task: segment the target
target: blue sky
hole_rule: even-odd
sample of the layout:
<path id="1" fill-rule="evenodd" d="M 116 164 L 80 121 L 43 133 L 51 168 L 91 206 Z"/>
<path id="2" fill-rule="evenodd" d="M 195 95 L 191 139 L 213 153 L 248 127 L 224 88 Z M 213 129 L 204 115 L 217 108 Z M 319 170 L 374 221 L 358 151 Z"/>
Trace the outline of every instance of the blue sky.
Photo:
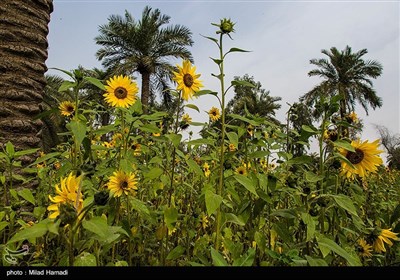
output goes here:
<path id="1" fill-rule="evenodd" d="M 225 62 L 226 78 L 228 82 L 235 76 L 242 76 L 248 74 L 261 83 L 263 88 L 270 91 L 270 96 L 280 96 L 282 108 L 277 112 L 277 118 L 281 121 L 285 121 L 285 115 L 288 108 L 287 102 L 291 104 L 321 81 L 318 77 L 308 77 L 307 73 L 315 67 L 308 62 L 313 58 L 326 58 L 320 50 L 335 47 L 342 51 L 348 44 L 355 51 L 368 49 L 364 59 L 377 60 L 383 65 L 383 74 L 373 81 L 377 93 L 383 100 L 383 106 L 374 111 L 370 109 L 368 118 L 362 108 L 358 107 L 357 114 L 363 119 L 365 126 L 362 139 L 376 140 L 379 136 L 373 124 L 386 126 L 392 133 L 400 133 L 399 47 L 400 13 L 400 5 L 398 1 L 111 1 L 89 0 L 85 1 L 61 0 L 54 0 L 54 10 L 51 16 L 48 39 L 49 43 L 47 66 L 70 70 L 74 69 L 81 65 L 86 68 L 102 67 L 94 54 L 99 48 L 93 39 L 99 34 L 98 25 L 107 24 L 109 15 L 116 14 L 123 15 L 125 10 L 129 11 L 135 19 L 140 19 L 143 9 L 147 5 L 171 17 L 170 24 L 179 24 L 188 27 L 193 33 L 194 46 L 190 48 L 200 77 L 206 89 L 219 91 L 218 80 L 210 75 L 218 71 L 217 65 L 209 58 L 219 56 L 216 45 L 202 36 L 216 37 L 216 27 L 210 23 L 218 23 L 223 18 L 229 18 L 236 23 L 232 38 L 224 41 L 226 51 L 231 47 L 249 50 L 249 53 L 231 53 Z M 205 112 L 213 106 L 217 106 L 217 102 L 212 96 L 195 99 L 190 102 L 200 107 L 200 113 L 187 108 L 194 121 L 206 122 L 209 118 Z M 50 69 L 49 73 L 60 74 Z M 228 94 L 228 99 L 233 95 L 233 91 Z"/>

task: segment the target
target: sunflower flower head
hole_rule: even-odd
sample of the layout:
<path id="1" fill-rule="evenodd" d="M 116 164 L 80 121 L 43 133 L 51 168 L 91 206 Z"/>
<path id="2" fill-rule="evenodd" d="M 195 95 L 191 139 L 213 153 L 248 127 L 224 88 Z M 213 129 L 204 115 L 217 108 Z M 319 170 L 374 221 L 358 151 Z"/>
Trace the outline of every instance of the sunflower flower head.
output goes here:
<path id="1" fill-rule="evenodd" d="M 68 177 L 61 179 L 60 185 L 56 184 L 55 187 L 56 191 L 56 195 L 54 196 L 49 195 L 49 199 L 53 204 L 47 207 L 48 210 L 52 212 L 49 216 L 50 219 L 54 219 L 58 217 L 61 213 L 65 213 L 69 212 L 67 216 L 71 216 L 74 209 L 75 215 L 78 215 L 82 209 L 83 205 L 83 196 L 81 191 L 81 187 L 82 175 L 78 177 L 70 173 Z M 71 222 L 69 218 L 67 223 Z"/>
<path id="2" fill-rule="evenodd" d="M 346 117 L 346 121 L 350 123 L 351 124 L 355 124 L 359 122 L 359 120 L 357 114 L 354 112 L 349 113 Z"/>
<path id="3" fill-rule="evenodd" d="M 72 116 L 74 114 L 75 110 L 75 104 L 73 102 L 69 101 L 64 101 L 60 103 L 59 108 L 61 115 L 68 117 Z"/>
<path id="4" fill-rule="evenodd" d="M 203 164 L 203 170 L 206 177 L 209 177 L 211 173 L 209 164 L 206 162 Z"/>
<path id="5" fill-rule="evenodd" d="M 189 101 L 189 97 L 192 98 L 195 92 L 199 91 L 202 86 L 203 88 L 202 82 L 198 79 L 202 74 L 196 74 L 196 67 L 191 65 L 190 60 L 184 60 L 182 66 L 178 65 L 177 64 L 178 72 L 173 72 L 174 76 L 173 79 L 177 84 L 177 90 L 182 90 L 182 97 L 185 101 Z"/>
<path id="6" fill-rule="evenodd" d="M 243 175 L 247 175 L 247 171 L 245 166 L 240 166 L 238 167 L 237 167 L 235 171 L 237 173 L 235 174 Z"/>
<path id="7" fill-rule="evenodd" d="M 362 257 L 366 257 L 367 258 L 372 257 L 372 245 L 368 244 L 364 239 L 359 239 L 358 241 L 358 245 L 357 249 L 359 253 Z"/>
<path id="8" fill-rule="evenodd" d="M 372 245 L 372 249 L 377 253 L 387 252 L 386 251 L 385 245 L 386 243 L 389 247 L 393 245 L 392 239 L 394 241 L 399 241 L 400 239 L 397 237 L 398 233 L 391 232 L 391 228 L 388 229 L 376 229 L 369 235 L 367 239 Z"/>
<path id="9" fill-rule="evenodd" d="M 213 107 L 208 111 L 209 116 L 211 120 L 211 121 L 215 122 L 216 121 L 221 117 L 219 108 Z"/>
<path id="10" fill-rule="evenodd" d="M 127 108 L 135 103 L 137 99 L 138 88 L 136 82 L 132 82 L 130 78 L 126 76 L 118 75 L 120 76 L 115 76 L 111 78 L 107 81 L 107 85 L 105 86 L 106 92 L 103 96 L 105 97 L 105 101 L 113 107 L 120 107 Z"/>
<path id="11" fill-rule="evenodd" d="M 340 153 L 347 158 L 350 163 L 352 163 L 353 167 L 346 162 L 342 161 L 342 168 L 341 175 L 349 179 L 354 179 L 355 175 L 362 177 L 366 177 L 368 173 L 374 173 L 377 171 L 377 167 L 383 163 L 383 162 L 379 154 L 383 152 L 382 150 L 378 150 L 379 143 L 379 139 L 378 139 L 371 143 L 368 143 L 368 140 L 361 142 L 360 139 L 351 141 L 351 145 L 355 150 L 354 152 L 343 149 L 340 149 Z"/>
<path id="12" fill-rule="evenodd" d="M 220 24 L 219 25 L 215 24 L 212 24 L 217 26 L 221 29 L 216 32 L 217 34 L 221 33 L 223 34 L 227 34 L 231 33 L 235 31 L 234 28 L 235 23 L 232 22 L 231 19 L 224 18 L 220 20 Z"/>
<path id="13" fill-rule="evenodd" d="M 111 177 L 109 179 L 107 186 L 112 196 L 117 197 L 121 196 L 122 194 L 127 195 L 135 195 L 135 191 L 137 190 L 137 179 L 133 173 L 126 173 L 122 171 L 115 171 Z"/>

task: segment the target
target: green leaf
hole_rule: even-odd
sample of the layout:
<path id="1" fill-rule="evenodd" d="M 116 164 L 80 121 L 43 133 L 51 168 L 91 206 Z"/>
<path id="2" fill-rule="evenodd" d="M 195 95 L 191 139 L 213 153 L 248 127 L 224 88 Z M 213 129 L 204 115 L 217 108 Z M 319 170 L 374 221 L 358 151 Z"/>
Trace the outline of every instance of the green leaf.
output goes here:
<path id="1" fill-rule="evenodd" d="M 335 158 L 339 158 L 340 160 L 345 162 L 348 165 L 353 168 L 354 168 L 353 164 L 344 156 L 341 153 L 333 152 L 333 154 Z"/>
<path id="2" fill-rule="evenodd" d="M 201 168 L 200 167 L 193 159 L 189 158 L 186 161 L 190 169 L 195 172 L 198 176 L 203 177 L 204 175 L 204 174 Z"/>
<path id="3" fill-rule="evenodd" d="M 76 266 L 95 266 L 97 265 L 96 261 L 96 257 L 92 254 L 87 252 L 84 252 L 79 255 L 80 256 L 75 257 L 75 259 L 73 265 Z"/>
<path id="4" fill-rule="evenodd" d="M 95 78 L 91 77 L 84 77 L 85 80 L 94 85 L 100 89 L 105 91 L 106 90 L 104 84 L 99 80 Z"/>
<path id="5" fill-rule="evenodd" d="M 356 209 L 351 198 L 345 195 L 341 194 L 337 195 L 332 195 L 332 196 L 337 204 L 341 207 L 346 210 L 351 214 L 355 216 L 358 216 L 357 210 Z"/>
<path id="6" fill-rule="evenodd" d="M 210 95 L 208 94 L 216 96 L 217 94 L 218 93 L 210 90 L 202 90 L 197 92 L 196 91 L 193 95 L 194 97 L 198 97 L 204 95 Z"/>
<path id="7" fill-rule="evenodd" d="M 256 151 L 249 154 L 250 159 L 251 158 L 264 158 L 270 154 L 270 152 L 268 151 Z"/>
<path id="8" fill-rule="evenodd" d="M 315 259 L 309 256 L 305 255 L 305 257 L 310 266 L 328 266 L 328 265 L 325 260 L 321 259 Z"/>
<path id="9" fill-rule="evenodd" d="M 297 218 L 297 211 L 290 209 L 280 209 L 275 211 L 270 214 L 272 216 L 278 216 L 290 219 L 294 219 Z"/>
<path id="10" fill-rule="evenodd" d="M 175 148 L 179 148 L 178 147 L 182 138 L 182 135 L 180 134 L 174 134 L 170 133 L 172 134 L 166 134 L 165 136 L 172 142 L 175 147 Z"/>
<path id="11" fill-rule="evenodd" d="M 228 53 L 237 52 L 251 52 L 249 51 L 234 47 L 232 48 L 227 52 L 224 54 L 224 58 Z"/>
<path id="12" fill-rule="evenodd" d="M 200 111 L 198 107 L 196 105 L 192 104 L 186 104 L 185 107 L 195 110 L 200 113 Z"/>
<path id="13" fill-rule="evenodd" d="M 230 213 L 225 213 L 225 217 L 226 221 L 224 222 L 228 223 L 230 222 L 236 224 L 240 226 L 244 226 L 245 224 L 245 222 L 240 218 L 235 215 L 236 214 Z"/>
<path id="14" fill-rule="evenodd" d="M 155 126 L 157 125 L 151 124 L 142 124 L 144 125 L 140 125 L 138 128 L 144 132 L 155 133 L 159 133 L 160 131 L 159 127 Z"/>
<path id="15" fill-rule="evenodd" d="M 195 139 L 187 142 L 187 145 L 211 145 L 213 146 L 215 142 L 215 140 L 211 139 L 205 139 L 201 138 L 199 139 Z"/>
<path id="16" fill-rule="evenodd" d="M 217 59 L 210 57 L 217 65 L 220 65 L 223 61 L 224 60 L 218 59 Z"/>
<path id="17" fill-rule="evenodd" d="M 140 214 L 150 215 L 150 212 L 146 205 L 142 201 L 137 199 L 134 197 L 129 197 L 130 203 L 133 209 L 135 210 Z"/>
<path id="18" fill-rule="evenodd" d="M 69 89 L 74 87 L 78 84 L 76 82 L 66 81 L 64 81 L 61 85 L 58 90 L 58 92 L 61 92 L 69 90 Z"/>
<path id="19" fill-rule="evenodd" d="M 86 135 L 86 124 L 85 124 L 82 122 L 74 120 L 71 121 L 71 122 L 67 124 L 67 127 L 69 127 L 75 137 L 75 140 L 78 145 L 80 145 L 85 137 Z"/>
<path id="20" fill-rule="evenodd" d="M 238 145 L 238 137 L 237 133 L 233 132 L 227 132 L 227 134 L 226 134 L 230 142 L 230 143 L 234 144 L 237 149 Z"/>
<path id="21" fill-rule="evenodd" d="M 9 222 L 5 221 L 1 221 L 0 224 L 0 233 L 1 233 L 3 229 L 9 225 Z"/>
<path id="22" fill-rule="evenodd" d="M 234 86 L 242 86 L 254 88 L 255 86 L 254 84 L 246 81 L 240 80 L 233 80 L 232 82 L 231 80 L 231 85 Z"/>
<path id="23" fill-rule="evenodd" d="M 96 216 L 89 220 L 84 220 L 82 223 L 83 228 L 93 233 L 94 233 L 100 237 L 100 239 L 106 239 L 109 232 L 109 227 L 107 223 L 106 219 Z"/>
<path id="24" fill-rule="evenodd" d="M 307 227 L 307 236 L 306 241 L 309 241 L 313 239 L 314 238 L 316 223 L 311 215 L 307 213 L 301 213 L 301 218 L 305 225 L 306 223 Z"/>
<path id="25" fill-rule="evenodd" d="M 345 250 L 337 244 L 337 243 L 330 239 L 322 236 L 318 237 L 317 235 L 317 241 L 320 248 L 322 247 L 332 251 L 336 253 L 346 259 L 350 266 L 361 266 L 361 263 L 359 259 L 356 255 L 351 255 Z"/>
<path id="26" fill-rule="evenodd" d="M 211 215 L 217 210 L 221 203 L 223 199 L 220 195 L 215 194 L 214 192 L 209 189 L 208 188 L 205 192 L 205 201 L 206 205 L 207 213 L 209 216 Z"/>
<path id="27" fill-rule="evenodd" d="M 40 149 L 38 148 L 34 148 L 36 149 L 31 149 L 23 150 L 15 152 L 14 156 L 17 158 L 18 157 L 25 155 L 34 153 L 38 151 Z"/>
<path id="28" fill-rule="evenodd" d="M 390 224 L 392 224 L 397 221 L 400 217 L 400 204 L 398 204 L 392 214 L 390 218 Z"/>
<path id="29" fill-rule="evenodd" d="M 249 249 L 246 255 L 242 256 L 241 258 L 237 259 L 233 262 L 233 266 L 252 266 L 254 261 L 255 255 L 256 250 L 253 248 L 249 248 Z"/>
<path id="30" fill-rule="evenodd" d="M 211 256 L 213 261 L 213 265 L 216 266 L 228 266 L 228 264 L 221 254 L 213 248 L 211 246 Z"/>
<path id="31" fill-rule="evenodd" d="M 48 221 L 49 220 L 45 220 L 41 222 L 36 224 L 35 224 L 30 227 L 22 229 L 22 230 L 17 232 L 7 243 L 11 243 L 20 241 L 28 239 L 41 237 L 47 233 L 48 229 L 47 225 Z"/>
<path id="32" fill-rule="evenodd" d="M 53 67 L 48 69 L 54 69 L 62 72 L 66 74 L 72 78 L 74 78 L 74 76 L 71 72 L 61 69 Z"/>
<path id="33" fill-rule="evenodd" d="M 173 228 L 178 218 L 178 210 L 174 207 L 169 207 L 171 208 L 166 208 L 164 211 L 164 219 L 168 227 L 169 228 Z"/>
<path id="34" fill-rule="evenodd" d="M 19 191 L 18 190 L 18 195 L 25 199 L 27 201 L 34 205 L 35 205 L 35 199 L 30 189 L 25 188 L 23 189 Z"/>
<path id="35" fill-rule="evenodd" d="M 8 141 L 5 146 L 6 146 L 6 151 L 7 155 L 11 158 L 14 158 L 15 150 L 13 144 L 9 141 Z"/>
<path id="36" fill-rule="evenodd" d="M 161 168 L 155 167 L 151 169 L 148 172 L 144 173 L 144 177 L 147 179 L 155 179 L 159 177 L 159 176 L 163 174 L 163 170 Z"/>
<path id="37" fill-rule="evenodd" d="M 302 155 L 303 156 L 296 157 L 291 159 L 287 161 L 287 164 L 309 164 L 313 162 L 313 160 L 310 156 Z"/>
<path id="38" fill-rule="evenodd" d="M 171 251 L 170 252 L 167 256 L 166 259 L 169 260 L 174 260 L 178 258 L 185 252 L 185 248 L 183 246 L 179 245 L 176 247 Z"/>
<path id="39" fill-rule="evenodd" d="M 201 36 L 214 42 L 219 46 L 218 41 L 218 39 L 214 38 L 201 35 Z"/>
<path id="40" fill-rule="evenodd" d="M 333 142 L 334 146 L 339 147 L 337 148 L 342 148 L 346 150 L 351 152 L 355 152 L 355 150 L 353 146 L 348 142 L 344 140 L 339 140 L 341 139 L 337 140 Z"/>
<path id="41" fill-rule="evenodd" d="M 247 118 L 237 114 L 228 114 L 228 116 L 234 118 L 232 119 L 236 119 L 241 120 L 254 126 L 257 126 L 261 124 L 261 123 Z"/>
<path id="42" fill-rule="evenodd" d="M 248 178 L 244 175 L 237 174 L 233 176 L 235 177 L 234 178 L 241 184 L 249 191 L 258 197 L 258 195 L 255 189 L 255 187 L 256 183 L 252 180 Z"/>
<path id="43" fill-rule="evenodd" d="M 310 171 L 308 171 L 305 173 L 305 177 L 306 181 L 313 183 L 320 181 L 324 179 L 324 175 L 318 175 Z"/>
<path id="44" fill-rule="evenodd" d="M 308 126 L 309 125 L 302 125 L 302 129 L 307 132 L 315 134 L 318 134 L 319 132 L 316 128 Z"/>

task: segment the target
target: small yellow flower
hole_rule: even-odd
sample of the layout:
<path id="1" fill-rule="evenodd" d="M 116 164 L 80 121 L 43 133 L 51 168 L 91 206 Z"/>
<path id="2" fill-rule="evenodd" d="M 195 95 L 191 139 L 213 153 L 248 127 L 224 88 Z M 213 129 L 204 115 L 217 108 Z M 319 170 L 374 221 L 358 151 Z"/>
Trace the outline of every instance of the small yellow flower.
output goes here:
<path id="1" fill-rule="evenodd" d="M 239 166 L 239 167 L 235 169 L 237 170 L 235 170 L 237 174 L 244 175 L 248 174 L 247 173 L 247 171 L 245 166 Z"/>
<path id="2" fill-rule="evenodd" d="M 110 190 L 111 195 L 118 197 L 122 195 L 123 194 L 127 195 L 131 194 L 135 195 L 135 191 L 137 190 L 137 179 L 136 179 L 134 174 L 132 173 L 126 173 L 122 171 L 115 171 L 111 177 L 110 176 L 109 181 L 107 185 L 109 190 Z"/>
<path id="3" fill-rule="evenodd" d="M 70 101 L 63 101 L 59 106 L 59 108 L 61 115 L 69 117 L 70 116 L 74 114 L 75 110 L 75 104 Z"/>
<path id="4" fill-rule="evenodd" d="M 229 151 L 234 152 L 236 150 L 236 146 L 232 143 L 231 143 L 228 145 Z"/>
<path id="5" fill-rule="evenodd" d="M 195 73 L 196 67 L 191 65 L 190 61 L 184 59 L 182 66 L 178 65 L 177 64 L 178 72 L 173 72 L 174 76 L 173 80 L 177 83 L 177 89 L 182 91 L 182 98 L 188 102 L 189 96 L 191 99 L 195 92 L 199 91 L 200 88 L 204 86 L 198 78 L 202 75 Z"/>
<path id="6" fill-rule="evenodd" d="M 213 107 L 208 111 L 209 116 L 211 120 L 211 121 L 215 122 L 216 121 L 221 117 L 219 108 Z"/>
<path id="7" fill-rule="evenodd" d="M 359 121 L 357 114 L 354 112 L 350 112 L 352 113 L 348 114 L 346 119 L 347 119 L 349 123 L 358 123 Z"/>
<path id="8" fill-rule="evenodd" d="M 120 75 L 121 76 L 115 76 L 107 81 L 105 88 L 107 92 L 103 96 L 105 97 L 105 101 L 109 104 L 114 107 L 120 107 L 127 108 L 135 103 L 137 99 L 138 88 L 135 81 L 133 83 L 129 77 Z"/>
<path id="9" fill-rule="evenodd" d="M 254 134 L 254 127 L 252 125 L 248 125 L 247 127 L 247 131 L 250 136 L 253 136 Z"/>
<path id="10" fill-rule="evenodd" d="M 211 172 L 209 168 L 209 165 L 206 161 L 203 165 L 203 170 L 206 177 L 210 177 L 208 176 L 212 173 Z"/>
<path id="11" fill-rule="evenodd" d="M 369 257 L 368 258 L 372 256 L 372 246 L 365 241 L 364 239 L 359 239 L 361 240 L 358 240 L 359 247 L 358 248 L 358 252 L 359 252 L 361 256 L 365 257 Z"/>
<path id="12" fill-rule="evenodd" d="M 137 143 L 133 143 L 131 146 L 131 148 L 134 152 L 135 157 L 136 156 L 139 156 L 141 153 L 141 144 Z"/>
<path id="13" fill-rule="evenodd" d="M 192 118 L 188 115 L 190 114 L 185 113 L 182 117 L 182 122 L 184 122 L 190 124 L 192 122 Z"/>

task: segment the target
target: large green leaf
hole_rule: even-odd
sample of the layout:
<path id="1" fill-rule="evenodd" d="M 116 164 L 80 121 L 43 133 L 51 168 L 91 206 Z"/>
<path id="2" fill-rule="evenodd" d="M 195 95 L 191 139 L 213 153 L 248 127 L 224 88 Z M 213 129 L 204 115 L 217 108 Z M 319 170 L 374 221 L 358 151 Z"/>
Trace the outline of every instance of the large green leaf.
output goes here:
<path id="1" fill-rule="evenodd" d="M 93 254 L 86 252 L 84 252 L 75 258 L 74 262 L 74 266 L 96 266 L 96 258 Z"/>
<path id="2" fill-rule="evenodd" d="M 237 133 L 233 132 L 227 132 L 227 134 L 226 134 L 230 142 L 231 143 L 235 145 L 235 147 L 238 147 L 238 137 Z"/>
<path id="3" fill-rule="evenodd" d="M 355 207 L 351 198 L 345 195 L 341 194 L 337 195 L 332 195 L 332 196 L 337 204 L 341 207 L 346 210 L 351 214 L 355 216 L 358 216 L 357 211 Z"/>
<path id="4" fill-rule="evenodd" d="M 176 134 L 170 133 L 172 134 L 166 134 L 165 136 L 172 142 L 175 147 L 175 148 L 179 148 L 178 147 L 182 138 L 182 135 L 180 134 Z"/>
<path id="5" fill-rule="evenodd" d="M 209 189 L 208 188 L 205 192 L 205 199 L 206 207 L 208 215 L 211 215 L 217 210 L 221 203 L 223 199 L 220 195 L 215 194 L 214 192 Z"/>
<path id="6" fill-rule="evenodd" d="M 143 202 L 139 200 L 134 197 L 129 197 L 130 203 L 133 209 L 135 210 L 140 214 L 150 215 L 150 212 L 146 205 L 145 206 L 144 202 Z"/>
<path id="7" fill-rule="evenodd" d="M 249 248 L 249 249 L 246 255 L 242 256 L 241 258 L 237 259 L 233 262 L 233 266 L 252 266 L 253 262 L 254 262 L 255 254 L 256 250 L 253 248 Z"/>
<path id="8" fill-rule="evenodd" d="M 228 264 L 221 254 L 213 248 L 211 246 L 211 256 L 213 261 L 213 265 L 216 266 L 228 266 Z"/>
<path id="9" fill-rule="evenodd" d="M 359 259 L 356 255 L 352 255 L 344 249 L 337 244 L 337 243 L 330 239 L 322 236 L 317 236 L 317 241 L 320 248 L 324 248 L 332 251 L 336 253 L 346 259 L 350 266 L 361 266 L 361 263 Z"/>
<path id="10" fill-rule="evenodd" d="M 348 142 L 344 140 L 338 139 L 340 140 L 337 140 L 333 142 L 334 146 L 339 147 L 337 148 L 342 148 L 349 151 L 354 152 L 355 152 L 355 150 L 353 146 Z"/>
<path id="11" fill-rule="evenodd" d="M 84 79 L 94 85 L 100 89 L 105 91 L 106 89 L 103 83 L 99 80 L 93 77 L 85 77 Z"/>
<path id="12" fill-rule="evenodd" d="M 26 189 L 23 189 L 19 191 L 18 190 L 18 195 L 25 199 L 27 201 L 34 205 L 35 205 L 35 199 L 30 189 L 24 188 Z"/>
<path id="13" fill-rule="evenodd" d="M 86 135 L 86 126 L 83 122 L 74 120 L 73 120 L 67 125 L 71 130 L 72 132 L 75 137 L 75 140 L 79 146 L 81 144 Z"/>
<path id="14" fill-rule="evenodd" d="M 144 173 L 144 177 L 147 179 L 155 179 L 162 175 L 163 174 L 163 170 L 161 168 L 155 167 L 151 169 L 148 172 Z"/>
<path id="15" fill-rule="evenodd" d="M 310 266 L 328 266 L 328 265 L 325 260 L 321 259 L 315 259 L 311 257 L 306 255 L 305 257 Z"/>
<path id="16" fill-rule="evenodd" d="M 186 161 L 190 169 L 195 172 L 198 176 L 203 177 L 204 175 L 204 174 L 201 168 L 200 167 L 193 159 L 189 158 Z"/>
<path id="17" fill-rule="evenodd" d="M 249 191 L 258 197 L 258 195 L 255 189 L 256 182 L 254 182 L 255 178 L 254 180 L 248 178 L 244 175 L 243 175 L 238 174 L 234 175 L 234 178 L 241 184 Z"/>
<path id="18" fill-rule="evenodd" d="M 48 219 L 33 225 L 30 227 L 25 228 L 20 231 L 19 231 L 7 242 L 10 243 L 16 242 L 28 239 L 41 237 L 46 234 L 48 230 L 48 225 L 47 227 Z"/>
<path id="19" fill-rule="evenodd" d="M 178 210 L 174 207 L 169 207 L 171 208 L 166 208 L 164 211 L 164 219 L 168 227 L 170 228 L 174 227 L 174 225 L 178 218 Z"/>
<path id="20" fill-rule="evenodd" d="M 178 258 L 185 252 L 185 248 L 183 246 L 179 245 L 176 247 L 171 251 L 169 253 L 166 258 L 168 260 L 174 260 Z"/>

